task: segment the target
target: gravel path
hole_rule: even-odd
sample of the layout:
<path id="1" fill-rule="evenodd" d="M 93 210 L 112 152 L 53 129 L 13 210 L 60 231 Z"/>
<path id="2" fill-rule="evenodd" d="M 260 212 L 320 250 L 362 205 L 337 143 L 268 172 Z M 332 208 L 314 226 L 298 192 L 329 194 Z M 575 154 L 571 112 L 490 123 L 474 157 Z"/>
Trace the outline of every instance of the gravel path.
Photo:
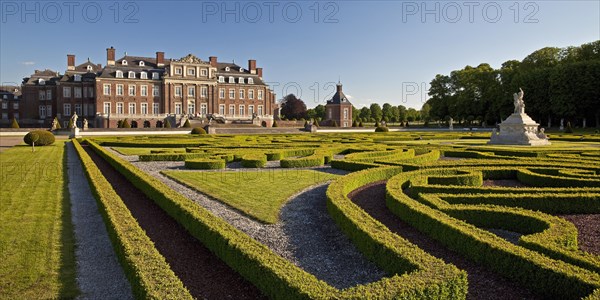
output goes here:
<path id="1" fill-rule="evenodd" d="M 367 283 L 377 281 L 386 276 L 385 272 L 365 258 L 337 226 L 326 210 L 326 199 L 325 192 L 329 183 L 318 184 L 307 188 L 291 197 L 280 213 L 280 221 L 276 224 L 265 224 L 250 218 L 233 208 L 176 182 L 161 174 L 160 170 L 171 169 L 199 172 L 194 170 L 184 170 L 184 162 L 138 162 L 135 156 L 124 156 L 112 151 L 117 155 L 130 161 L 137 167 L 160 180 L 176 191 L 202 206 L 265 245 L 278 254 L 311 274 L 333 286 L 341 289 Z M 336 174 L 344 175 L 348 172 L 327 167 L 319 167 L 310 169 Z M 248 171 L 254 169 L 238 169 L 235 165 L 227 171 Z M 272 169 L 278 164 L 273 163 Z"/>
<path id="2" fill-rule="evenodd" d="M 573 223 L 577 227 L 578 231 L 578 243 L 580 249 L 589 253 L 597 255 L 600 255 L 600 214 L 578 214 L 574 215 L 559 215 L 559 216 Z"/>
<path id="3" fill-rule="evenodd" d="M 77 281 L 82 294 L 77 298 L 82 299 L 133 299 L 131 287 L 118 261 L 110 240 L 103 220 L 98 210 L 97 204 L 83 171 L 80 160 L 72 144 L 68 143 L 67 149 L 68 173 L 69 181 L 68 185 L 71 202 L 72 219 L 76 241 Z"/>

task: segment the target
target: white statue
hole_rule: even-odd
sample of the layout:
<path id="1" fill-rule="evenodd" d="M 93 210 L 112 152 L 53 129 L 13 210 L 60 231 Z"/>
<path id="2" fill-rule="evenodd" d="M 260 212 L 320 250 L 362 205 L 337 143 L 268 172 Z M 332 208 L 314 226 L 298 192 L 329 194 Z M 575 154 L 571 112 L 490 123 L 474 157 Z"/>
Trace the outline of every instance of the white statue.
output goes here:
<path id="1" fill-rule="evenodd" d="M 515 108 L 514 113 L 524 114 L 525 106 L 523 98 L 524 94 L 523 90 L 520 87 L 520 92 L 513 95 L 514 97 L 514 104 Z"/>
<path id="2" fill-rule="evenodd" d="M 78 117 L 76 113 L 76 112 L 72 115 L 71 119 L 72 123 L 72 127 L 70 128 L 77 128 L 77 121 Z"/>
<path id="3" fill-rule="evenodd" d="M 540 128 L 540 129 L 537 135 L 538 137 L 538 138 L 542 139 L 546 139 L 548 138 L 545 133 L 545 129 L 544 128 Z"/>
<path id="4" fill-rule="evenodd" d="M 84 118 L 83 121 L 83 128 L 84 130 L 88 129 L 88 123 L 87 119 Z"/>
<path id="5" fill-rule="evenodd" d="M 51 127 L 51 131 L 57 130 L 58 124 L 58 122 L 56 118 L 54 119 L 53 119 Z"/>

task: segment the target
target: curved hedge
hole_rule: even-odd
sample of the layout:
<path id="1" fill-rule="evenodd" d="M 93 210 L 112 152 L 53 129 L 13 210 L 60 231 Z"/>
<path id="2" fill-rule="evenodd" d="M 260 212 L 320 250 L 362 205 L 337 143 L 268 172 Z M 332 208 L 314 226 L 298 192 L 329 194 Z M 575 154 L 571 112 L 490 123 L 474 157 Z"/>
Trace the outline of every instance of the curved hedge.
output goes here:
<path id="1" fill-rule="evenodd" d="M 255 154 L 250 154 L 244 155 L 241 159 L 241 163 L 243 167 L 248 168 L 262 168 L 266 165 L 267 161 L 267 156 L 261 153 L 253 153 Z"/>
<path id="2" fill-rule="evenodd" d="M 207 133 L 204 128 L 199 127 L 195 127 L 191 130 L 191 134 L 197 134 L 202 135 L 207 134 Z"/>
<path id="3" fill-rule="evenodd" d="M 45 130 L 34 130 L 29 132 L 24 136 L 23 141 L 27 144 L 31 146 L 35 143 L 35 146 L 41 146 L 50 145 L 54 143 L 55 141 L 55 137 L 53 133 L 49 131 Z"/>

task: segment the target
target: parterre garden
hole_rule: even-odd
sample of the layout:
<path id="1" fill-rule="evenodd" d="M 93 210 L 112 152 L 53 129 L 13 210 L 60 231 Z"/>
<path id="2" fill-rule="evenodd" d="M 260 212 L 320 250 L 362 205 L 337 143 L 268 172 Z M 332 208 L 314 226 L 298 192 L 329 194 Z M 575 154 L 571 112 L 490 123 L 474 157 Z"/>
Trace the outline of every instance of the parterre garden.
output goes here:
<path id="1" fill-rule="evenodd" d="M 593 216 L 600 214 L 600 136 L 551 136 L 552 146 L 534 148 L 486 146 L 489 133 L 420 133 L 365 133 L 280 135 L 204 135 L 140 137 L 105 137 L 73 141 L 99 204 L 114 246 L 136 295 L 141 298 L 191 298 L 200 296 L 189 291 L 133 217 L 121 198 L 97 167 L 89 154 L 101 157 L 220 259 L 269 298 L 280 299 L 380 298 L 423 299 L 465 299 L 469 292 L 469 273 L 427 252 L 391 230 L 353 201 L 352 192 L 376 183 L 385 184 L 385 199 L 380 199 L 399 222 L 404 222 L 458 254 L 524 287 L 540 297 L 572 299 L 600 299 L 600 248 L 598 237 L 586 235 L 562 215 Z M 227 205 L 258 222 L 273 224 L 278 222 L 278 214 L 288 198 L 303 189 L 330 181 L 326 195 L 327 213 L 364 256 L 388 274 L 379 280 L 342 289 L 337 288 L 290 262 L 241 230 L 175 190 L 153 175 L 137 167 L 136 163 L 152 163 L 165 176 Z M 518 235 L 518 241 L 507 240 L 500 231 Z M 341 175 L 322 172 L 328 169 L 347 171 Z M 304 175 L 290 178 L 284 170 Z M 580 246 L 582 239 L 593 241 Z"/>

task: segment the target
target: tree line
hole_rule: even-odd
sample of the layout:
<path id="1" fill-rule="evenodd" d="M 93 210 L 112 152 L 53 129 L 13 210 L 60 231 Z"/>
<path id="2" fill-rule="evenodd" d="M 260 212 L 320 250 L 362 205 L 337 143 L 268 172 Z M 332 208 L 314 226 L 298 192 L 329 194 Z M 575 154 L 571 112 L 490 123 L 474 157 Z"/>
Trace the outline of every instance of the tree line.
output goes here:
<path id="1" fill-rule="evenodd" d="M 534 51 L 521 61 L 511 60 L 504 62 L 499 69 L 495 69 L 485 62 L 475 67 L 467 66 L 463 69 L 453 71 L 448 75 L 437 74 L 431 82 L 428 100 L 425 105 L 428 111 L 427 118 L 431 121 L 448 120 L 450 117 L 463 124 L 491 125 L 499 123 L 513 112 L 513 94 L 521 88 L 524 90 L 525 109 L 527 114 L 544 126 L 558 126 L 561 119 L 576 126 L 593 126 L 600 127 L 600 40 L 575 47 L 558 48 L 554 47 L 547 47 Z"/>

